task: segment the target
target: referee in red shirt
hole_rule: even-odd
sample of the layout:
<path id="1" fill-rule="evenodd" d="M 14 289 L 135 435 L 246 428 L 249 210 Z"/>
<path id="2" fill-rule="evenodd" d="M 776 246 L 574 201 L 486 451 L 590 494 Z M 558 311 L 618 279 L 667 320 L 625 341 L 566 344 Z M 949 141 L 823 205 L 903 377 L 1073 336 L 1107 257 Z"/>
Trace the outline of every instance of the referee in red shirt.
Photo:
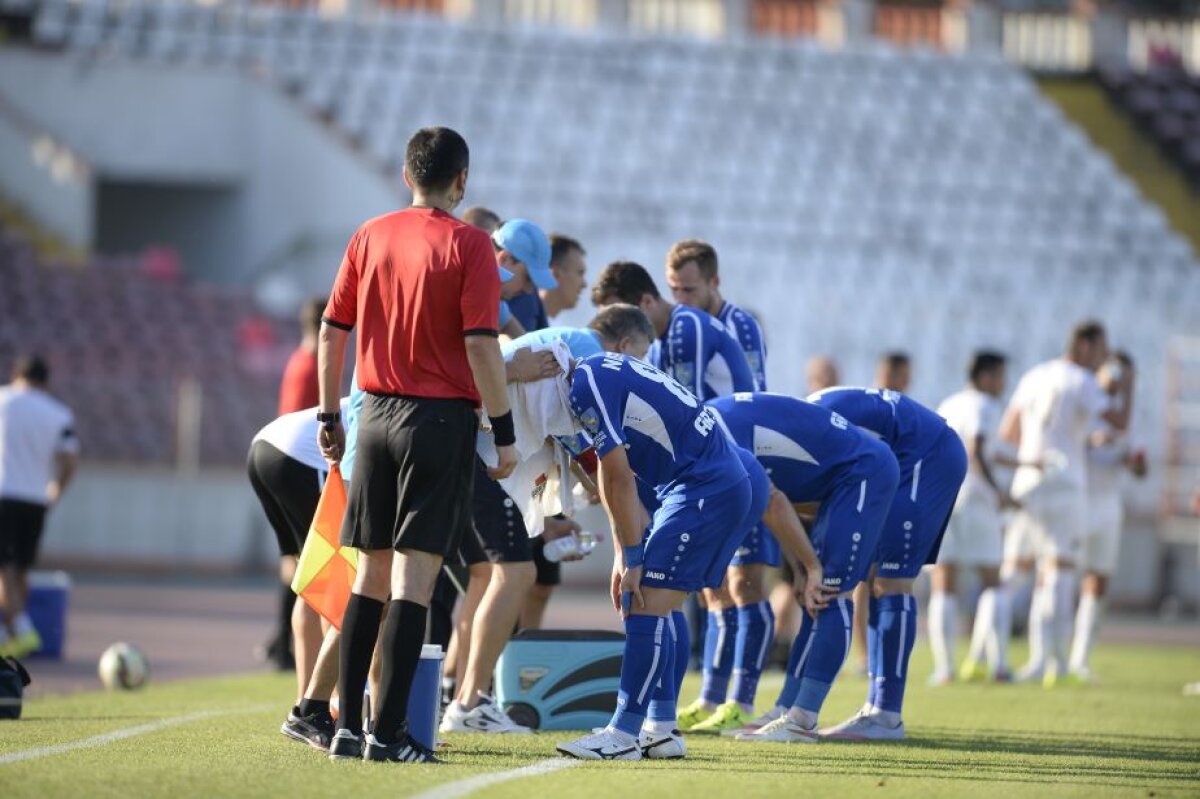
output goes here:
<path id="1" fill-rule="evenodd" d="M 465 140 L 452 129 L 419 129 L 408 142 L 403 176 L 413 195 L 412 207 L 367 221 L 351 238 L 323 318 L 318 351 L 320 391 L 319 442 L 328 460 L 339 461 L 345 444 L 338 408 L 348 331 L 357 326 L 357 360 L 360 385 L 367 393 L 358 427 L 357 454 L 340 541 L 360 549 L 357 577 L 343 620 L 340 654 L 340 725 L 330 746 L 330 758 L 406 762 L 435 762 L 433 754 L 407 735 L 403 722 L 426 630 L 427 606 L 444 557 L 456 551 L 471 520 L 473 467 L 481 397 L 490 417 L 500 462 L 488 472 L 495 479 L 509 475 L 517 463 L 512 419 L 505 386 L 505 370 L 497 338 L 500 285 L 493 246 L 487 234 L 450 215 L 465 195 L 470 155 Z M 388 594 L 392 595 L 381 637 L 381 686 L 370 736 L 361 735 L 362 695 Z"/>

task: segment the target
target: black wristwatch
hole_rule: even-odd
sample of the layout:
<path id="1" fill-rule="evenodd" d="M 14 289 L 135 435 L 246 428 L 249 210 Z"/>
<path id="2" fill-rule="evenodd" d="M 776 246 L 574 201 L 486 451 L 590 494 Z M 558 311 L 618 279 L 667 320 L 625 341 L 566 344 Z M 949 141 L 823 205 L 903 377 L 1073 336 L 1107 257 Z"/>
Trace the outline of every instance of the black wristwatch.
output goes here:
<path id="1" fill-rule="evenodd" d="M 316 415 L 318 422 L 327 430 L 332 430 L 341 420 L 340 410 L 329 413 L 318 411 Z"/>

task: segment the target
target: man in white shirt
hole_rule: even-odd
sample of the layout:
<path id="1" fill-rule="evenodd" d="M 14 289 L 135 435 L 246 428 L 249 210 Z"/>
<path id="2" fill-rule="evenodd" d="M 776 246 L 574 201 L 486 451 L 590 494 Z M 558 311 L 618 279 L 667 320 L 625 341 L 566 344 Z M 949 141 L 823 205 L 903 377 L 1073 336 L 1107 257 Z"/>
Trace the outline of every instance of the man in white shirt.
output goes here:
<path id="1" fill-rule="evenodd" d="M 1074 327 L 1066 355 L 1034 367 L 1022 377 L 1002 420 L 1001 438 L 1018 448 L 1018 460 L 1023 464 L 1014 475 L 1012 495 L 1021 505 L 1009 534 L 1029 537 L 1038 559 L 1038 582 L 1030 612 L 1030 661 L 1016 678 L 1020 680 L 1042 679 L 1051 687 L 1065 671 L 1079 564 L 1086 528 L 1087 439 L 1098 419 L 1121 431 L 1128 426 L 1132 375 L 1124 375 L 1118 386 L 1115 405 L 1097 383 L 1093 373 L 1109 357 L 1106 333 L 1102 323 L 1088 320 Z"/>
<path id="2" fill-rule="evenodd" d="M 1083 575 L 1080 600 L 1076 615 L 1074 635 L 1069 664 L 1070 678 L 1084 683 L 1091 680 L 1090 656 L 1096 628 L 1109 578 L 1116 566 L 1123 518 L 1121 488 L 1122 476 L 1126 470 L 1140 478 L 1145 476 L 1147 469 L 1145 453 L 1133 439 L 1128 430 L 1120 431 L 1101 420 L 1093 430 L 1089 440 L 1087 480 L 1087 526 L 1080 565 Z M 1133 361 L 1126 352 L 1117 352 L 1098 372 L 1097 379 L 1107 394 L 1116 396 L 1122 376 L 1134 373 Z"/>
<path id="3" fill-rule="evenodd" d="M 990 450 L 998 430 L 1002 407 L 997 399 L 1004 394 L 1006 381 L 1006 356 L 989 350 L 975 353 L 969 371 L 969 385 L 943 402 L 937 411 L 964 441 L 970 465 L 942 543 L 937 565 L 933 568 L 928 629 L 934 664 L 933 685 L 942 685 L 953 681 L 954 634 L 956 627 L 956 580 L 959 567 L 976 570 L 984 587 L 976 609 L 970 652 L 962 667 L 962 679 L 990 678 L 1001 682 L 1009 679 L 1002 647 L 1008 640 L 1003 632 L 1010 622 L 1005 593 L 998 590 L 1003 530 L 1001 511 L 1016 506 L 1006 489 L 1002 488 L 993 474 L 992 465 L 1003 461 Z M 990 664 L 985 670 L 981 664 L 990 648 Z"/>
<path id="4" fill-rule="evenodd" d="M 36 560 L 47 511 L 60 499 L 76 470 L 79 447 L 72 411 L 47 392 L 49 369 L 43 360 L 35 356 L 20 357 L 14 367 L 12 384 L 0 388 L 0 605 L 3 609 L 3 623 L 0 627 L 0 655 L 24 656 L 41 648 L 41 640 L 25 610 L 28 597 L 28 572 Z"/>

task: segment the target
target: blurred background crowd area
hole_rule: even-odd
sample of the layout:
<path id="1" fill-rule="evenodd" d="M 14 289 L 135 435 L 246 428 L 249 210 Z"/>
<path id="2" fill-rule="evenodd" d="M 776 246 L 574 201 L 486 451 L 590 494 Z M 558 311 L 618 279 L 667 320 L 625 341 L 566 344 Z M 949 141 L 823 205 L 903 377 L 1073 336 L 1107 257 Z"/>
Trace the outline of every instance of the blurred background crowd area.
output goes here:
<path id="1" fill-rule="evenodd" d="M 252 435 L 275 415 L 280 373 L 300 334 L 295 313 L 307 297 L 327 291 L 347 240 L 360 221 L 408 202 L 399 172 L 406 135 L 423 124 L 460 129 L 473 147 L 468 201 L 580 239 L 594 276 L 607 261 L 631 257 L 657 273 L 673 240 L 701 236 L 718 248 L 724 295 L 759 315 L 768 336 L 770 387 L 803 396 L 806 358 L 830 354 L 848 383 L 866 383 L 881 351 L 903 349 L 914 357 L 913 397 L 933 406 L 963 383 L 970 351 L 984 345 L 1010 354 L 1012 376 L 1061 351 L 1071 323 L 1096 316 L 1140 365 L 1135 427 L 1150 452 L 1151 479 L 1129 487 L 1128 567 L 1114 588 L 1117 602 L 1149 606 L 1169 595 L 1197 601 L 1197 523 L 1188 505 L 1200 479 L 1200 5 L 1189 0 L 1154 2 L 883 2 L 811 0 L 436 0 L 263 3 L 148 0 L 0 0 L 0 372 L 22 351 L 44 353 L 53 368 L 53 390 L 76 411 L 86 465 L 74 495 L 52 516 L 45 548 L 51 562 L 222 570 L 266 568 L 273 553 L 240 468 Z M 591 315 L 586 300 L 558 322 L 583 324 Z"/>

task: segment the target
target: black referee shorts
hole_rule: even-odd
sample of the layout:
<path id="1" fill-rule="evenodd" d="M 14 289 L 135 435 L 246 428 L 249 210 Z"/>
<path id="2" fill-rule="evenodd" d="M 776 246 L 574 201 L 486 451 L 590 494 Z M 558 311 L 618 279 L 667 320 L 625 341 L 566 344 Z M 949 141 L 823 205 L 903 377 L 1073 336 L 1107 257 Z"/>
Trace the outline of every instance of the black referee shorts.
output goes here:
<path id="1" fill-rule="evenodd" d="M 456 552 L 470 524 L 475 443 L 479 420 L 472 404 L 468 400 L 403 397 L 366 393 L 357 431 L 357 451 L 348 498 L 348 506 L 341 533 L 341 544 L 369 550 L 391 548 L 416 550 L 446 557 Z"/>
<path id="2" fill-rule="evenodd" d="M 250 482 L 276 535 L 281 556 L 296 556 L 300 554 L 313 520 L 327 473 L 313 468 L 287 455 L 266 441 L 258 440 L 251 445 L 247 465 Z"/>
<path id="3" fill-rule="evenodd" d="M 0 499 L 0 566 L 13 566 L 22 570 L 28 570 L 36 560 L 44 527 L 44 522 L 47 509 L 47 505 L 12 499 Z"/>
<path id="4" fill-rule="evenodd" d="M 528 536 L 522 513 L 500 484 L 488 476 L 485 464 L 477 455 L 474 460 L 474 496 L 472 504 L 472 522 L 470 531 L 465 535 L 459 550 L 462 562 L 468 566 L 483 562 L 500 563 L 529 562 L 532 558 L 532 544 Z"/>

